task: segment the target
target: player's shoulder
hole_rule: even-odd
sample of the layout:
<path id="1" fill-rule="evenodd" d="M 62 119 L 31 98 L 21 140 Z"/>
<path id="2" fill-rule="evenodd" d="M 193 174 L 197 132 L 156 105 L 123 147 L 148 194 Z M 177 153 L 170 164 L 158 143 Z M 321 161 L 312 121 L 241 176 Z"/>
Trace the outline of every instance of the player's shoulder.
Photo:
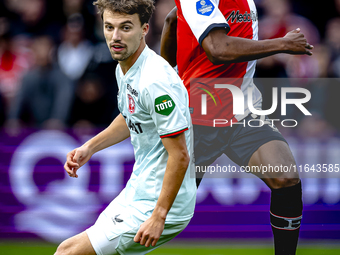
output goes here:
<path id="1" fill-rule="evenodd" d="M 143 67 L 145 72 L 153 72 L 156 74 L 160 72 L 164 72 L 169 68 L 167 67 L 171 67 L 166 60 L 159 55 L 154 51 L 152 49 L 148 48 L 147 51 L 147 56 L 145 59 L 144 65 Z"/>
<path id="2" fill-rule="evenodd" d="M 142 86 L 141 89 L 150 87 L 151 86 L 157 84 L 161 86 L 164 84 L 165 85 L 170 83 L 177 82 L 179 78 L 177 74 L 173 68 L 169 64 L 166 60 L 152 50 L 148 49 L 149 51 L 147 56 L 145 59 L 140 71 L 140 80 L 139 84 Z"/>

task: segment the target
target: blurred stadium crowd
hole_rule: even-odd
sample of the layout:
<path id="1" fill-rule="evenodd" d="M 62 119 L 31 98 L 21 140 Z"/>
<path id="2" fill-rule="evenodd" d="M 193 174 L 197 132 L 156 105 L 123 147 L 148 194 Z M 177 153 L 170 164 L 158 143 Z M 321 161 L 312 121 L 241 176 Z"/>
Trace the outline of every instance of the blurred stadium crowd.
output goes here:
<path id="1" fill-rule="evenodd" d="M 102 35 L 102 22 L 91 0 L 0 0 L 0 126 L 10 135 L 17 135 L 23 127 L 50 129 L 81 128 L 83 131 L 106 127 L 118 113 L 116 102 L 117 88 L 115 78 L 115 69 L 117 62 L 112 60 Z M 260 39 L 274 38 L 283 36 L 289 31 L 299 27 L 310 43 L 315 45 L 313 57 L 281 54 L 258 61 L 256 77 L 286 78 L 340 78 L 340 0 L 328 0 L 317 3 L 305 0 L 255 0 L 258 9 Z M 327 86 L 323 83 L 316 83 L 307 85 L 313 96 L 309 107 L 315 110 L 312 118 L 317 121 L 318 125 L 308 125 L 311 119 L 306 120 L 307 124 L 300 125 L 304 134 L 319 136 L 323 131 L 340 132 L 340 118 L 333 118 L 339 108 L 340 86 Z M 173 0 L 156 0 L 156 11 L 151 21 L 147 42 L 150 47 L 159 53 L 160 37 L 164 20 L 168 12 L 175 6 Z M 271 94 L 270 85 L 261 88 L 265 98 L 267 93 Z"/>

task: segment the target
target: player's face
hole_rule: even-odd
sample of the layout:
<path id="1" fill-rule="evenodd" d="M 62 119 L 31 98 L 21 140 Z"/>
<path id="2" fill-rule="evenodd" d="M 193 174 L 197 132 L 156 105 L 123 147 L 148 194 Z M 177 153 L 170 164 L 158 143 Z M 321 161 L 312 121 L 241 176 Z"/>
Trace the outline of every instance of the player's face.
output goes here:
<path id="1" fill-rule="evenodd" d="M 104 33 L 112 58 L 118 61 L 122 64 L 122 62 L 130 62 L 133 64 L 134 60 L 136 60 L 139 55 L 135 57 L 137 50 L 145 44 L 144 38 L 148 31 L 149 26 L 146 24 L 141 25 L 138 14 L 128 15 L 126 14 L 114 13 L 106 9 L 103 14 L 104 29 Z"/>

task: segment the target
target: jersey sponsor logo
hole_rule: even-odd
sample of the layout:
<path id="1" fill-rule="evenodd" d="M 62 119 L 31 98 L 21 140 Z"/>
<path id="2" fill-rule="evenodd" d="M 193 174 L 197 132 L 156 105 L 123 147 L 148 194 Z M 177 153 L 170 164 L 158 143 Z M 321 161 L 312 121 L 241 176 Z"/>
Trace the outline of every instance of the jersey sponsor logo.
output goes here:
<path id="1" fill-rule="evenodd" d="M 171 114 L 171 113 L 175 107 L 176 106 L 174 102 L 170 96 L 168 95 L 164 95 L 155 99 L 155 111 L 160 114 L 163 115 L 167 116 Z"/>
<path id="2" fill-rule="evenodd" d="M 129 111 L 132 115 L 135 111 L 135 104 L 134 100 L 130 94 L 127 94 L 128 98 L 128 103 L 129 101 L 128 108 Z"/>
<path id="3" fill-rule="evenodd" d="M 197 2 L 196 3 L 196 9 L 198 14 L 206 16 L 210 16 L 212 12 L 213 12 L 215 7 L 214 6 L 210 0 L 201 0 Z"/>
<path id="4" fill-rule="evenodd" d="M 132 88 L 130 84 L 127 84 L 127 88 L 130 92 L 130 93 L 136 97 L 138 97 L 138 92 L 134 89 Z"/>
<path id="5" fill-rule="evenodd" d="M 226 21 L 229 23 L 230 20 L 232 24 L 233 23 L 236 21 L 236 23 L 245 22 L 249 22 L 254 21 L 254 23 L 257 19 L 257 14 L 253 11 L 252 10 L 249 14 L 247 11 L 243 14 L 240 14 L 240 12 L 238 9 L 235 13 L 235 9 L 234 11 L 232 11 L 230 15 L 227 17 Z"/>
<path id="6" fill-rule="evenodd" d="M 135 123 L 130 120 L 132 119 L 130 119 L 126 116 L 123 115 L 123 116 L 126 120 L 128 128 L 132 131 L 133 131 L 138 134 L 139 134 L 143 133 L 142 126 L 141 128 L 141 123 L 137 123 L 137 122 Z"/>

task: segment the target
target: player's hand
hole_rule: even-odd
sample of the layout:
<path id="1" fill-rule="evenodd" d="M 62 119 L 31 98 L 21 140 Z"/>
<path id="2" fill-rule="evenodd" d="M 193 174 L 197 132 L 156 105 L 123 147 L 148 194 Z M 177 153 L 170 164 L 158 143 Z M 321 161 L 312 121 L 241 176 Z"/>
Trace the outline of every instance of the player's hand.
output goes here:
<path id="1" fill-rule="evenodd" d="M 76 178 L 78 177 L 77 172 L 78 169 L 83 165 L 90 159 L 92 155 L 87 148 L 82 146 L 73 150 L 67 154 L 67 158 L 65 164 L 64 163 L 64 168 L 69 175 L 70 177 L 74 177 Z"/>
<path id="2" fill-rule="evenodd" d="M 303 54 L 312 55 L 312 54 L 311 50 L 315 47 L 314 46 L 309 44 L 304 36 L 304 34 L 300 33 L 300 28 L 298 28 L 294 30 L 287 33 L 283 38 L 287 41 L 286 45 L 288 49 L 286 53 L 293 54 Z"/>
<path id="3" fill-rule="evenodd" d="M 150 245 L 155 246 L 161 235 L 164 229 L 165 219 L 162 218 L 157 216 L 152 215 L 149 219 L 142 223 L 137 233 L 134 238 L 134 241 L 138 243 L 138 241 L 141 245 L 145 245 L 145 247 L 149 247 Z"/>

